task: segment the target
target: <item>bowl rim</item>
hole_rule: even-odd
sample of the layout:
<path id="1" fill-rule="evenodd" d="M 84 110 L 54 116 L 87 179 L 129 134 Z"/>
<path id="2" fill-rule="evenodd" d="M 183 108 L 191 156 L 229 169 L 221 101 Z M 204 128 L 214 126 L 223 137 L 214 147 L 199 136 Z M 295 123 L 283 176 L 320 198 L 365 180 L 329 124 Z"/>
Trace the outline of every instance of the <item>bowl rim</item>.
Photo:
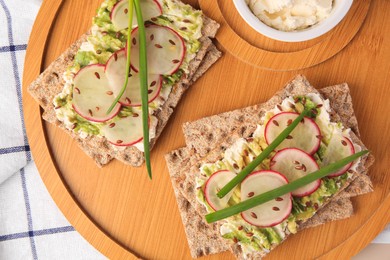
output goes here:
<path id="1" fill-rule="evenodd" d="M 287 32 L 278 30 L 271 27 L 267 25 L 254 15 L 247 4 L 245 0 L 232 0 L 237 10 L 240 15 L 245 21 L 250 26 L 259 33 L 269 38 L 280 41 L 287 42 L 301 42 L 313 39 L 318 37 L 328 32 L 338 25 L 343 19 L 346 15 L 350 9 L 353 3 L 353 0 L 347 0 L 337 1 L 337 8 L 333 8 L 330 16 L 317 24 L 313 26 L 303 30 Z"/>

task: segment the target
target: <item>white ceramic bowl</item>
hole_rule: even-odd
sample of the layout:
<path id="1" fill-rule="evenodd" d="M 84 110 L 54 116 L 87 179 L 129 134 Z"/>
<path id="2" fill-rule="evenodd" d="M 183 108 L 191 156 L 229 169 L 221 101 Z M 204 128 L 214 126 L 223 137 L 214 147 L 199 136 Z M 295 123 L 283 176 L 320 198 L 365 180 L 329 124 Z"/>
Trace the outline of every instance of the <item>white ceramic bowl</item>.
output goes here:
<path id="1" fill-rule="evenodd" d="M 261 34 L 270 38 L 281 41 L 288 42 L 300 42 L 310 40 L 320 36 L 326 33 L 336 26 L 345 16 L 348 12 L 354 0 L 334 0 L 334 6 L 330 15 L 330 16 L 317 24 L 306 29 L 300 30 L 298 31 L 286 32 L 275 29 L 267 25 L 261 21 L 255 16 L 247 5 L 245 0 L 233 0 L 235 6 L 239 13 L 248 24 L 255 30 Z"/>

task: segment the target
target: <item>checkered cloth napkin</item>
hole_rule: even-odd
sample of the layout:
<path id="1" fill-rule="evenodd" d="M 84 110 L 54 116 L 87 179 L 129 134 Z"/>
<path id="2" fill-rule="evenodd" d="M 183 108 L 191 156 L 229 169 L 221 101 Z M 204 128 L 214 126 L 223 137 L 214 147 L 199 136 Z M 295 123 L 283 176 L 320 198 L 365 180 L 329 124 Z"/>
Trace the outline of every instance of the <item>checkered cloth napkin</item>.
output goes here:
<path id="1" fill-rule="evenodd" d="M 83 238 L 82 238 L 68 222 L 59 210 L 51 198 L 42 181 L 32 159 L 24 126 L 22 110 L 21 78 L 27 41 L 36 15 L 41 4 L 42 0 L 0 0 L 0 53 L 0 170 L 0 259 L 106 259 Z"/>
<path id="2" fill-rule="evenodd" d="M 0 259 L 103 259 L 105 258 L 83 239 L 68 222 L 54 203 L 47 191 L 41 179 L 32 159 L 24 126 L 22 110 L 21 77 L 23 69 L 25 52 L 30 31 L 42 0 L 0 0 L 0 53 L 0 144 Z M 390 243 L 390 227 L 375 239 L 376 243 Z"/>

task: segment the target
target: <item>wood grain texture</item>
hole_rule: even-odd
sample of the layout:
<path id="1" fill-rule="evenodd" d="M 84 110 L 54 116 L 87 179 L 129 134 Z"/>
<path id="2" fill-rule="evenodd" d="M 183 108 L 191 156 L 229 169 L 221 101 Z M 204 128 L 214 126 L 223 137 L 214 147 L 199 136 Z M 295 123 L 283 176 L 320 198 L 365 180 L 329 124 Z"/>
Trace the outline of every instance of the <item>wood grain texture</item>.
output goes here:
<path id="1" fill-rule="evenodd" d="M 376 162 L 370 173 L 376 192 L 353 199 L 357 214 L 350 219 L 332 223 L 304 231 L 294 236 L 268 256 L 267 259 L 283 259 L 287 253 L 290 259 L 309 259 L 321 256 L 325 259 L 347 258 L 354 255 L 375 237 L 389 221 L 388 213 L 390 206 L 390 155 L 389 151 L 390 141 L 386 134 L 390 132 L 390 119 L 385 116 L 390 98 L 389 84 L 390 58 L 389 16 L 390 2 L 385 0 L 372 1 L 365 23 L 352 41 L 340 52 L 332 58 L 312 68 L 286 72 L 264 70 L 239 60 L 229 52 L 194 85 L 183 98 L 152 153 L 154 177 L 153 182 L 148 179 L 145 167 L 132 168 L 115 161 L 102 169 L 98 168 L 90 158 L 81 151 L 68 135 L 55 127 L 42 121 L 40 108 L 26 91 L 28 84 L 73 42 L 88 29 L 95 11 L 101 0 L 78 1 L 74 0 L 45 0 L 33 29 L 27 51 L 23 81 L 24 93 L 24 113 L 29 140 L 34 158 L 42 178 L 55 201 L 72 225 L 96 248 L 111 259 L 121 259 L 139 257 L 151 259 L 189 259 L 190 255 L 163 155 L 168 152 L 184 145 L 184 139 L 181 130 L 182 123 L 202 117 L 262 102 L 269 98 L 297 73 L 305 74 L 314 86 L 318 88 L 342 82 L 349 82 L 363 141 L 376 157 Z M 229 252 L 208 257 L 210 259 L 233 259 Z M 283 60 L 274 60 L 275 64 L 285 64 Z M 197 5 L 195 0 L 187 2 Z M 220 33 L 224 32 L 223 26 Z"/>
<path id="2" fill-rule="evenodd" d="M 320 37 L 312 40 L 298 43 L 286 43 L 268 38 L 258 33 L 248 25 L 246 23 L 235 8 L 233 1 L 217 0 L 219 1 L 200 0 L 201 9 L 204 9 L 206 14 L 219 22 L 222 26 L 217 36 L 218 41 L 222 44 L 225 49 L 238 59 L 260 68 L 281 71 L 293 70 L 307 68 L 316 65 L 325 61 L 337 54 L 349 43 L 359 30 L 367 15 L 370 5 L 371 0 L 363 1 L 355 1 L 345 18 L 334 29 Z"/>

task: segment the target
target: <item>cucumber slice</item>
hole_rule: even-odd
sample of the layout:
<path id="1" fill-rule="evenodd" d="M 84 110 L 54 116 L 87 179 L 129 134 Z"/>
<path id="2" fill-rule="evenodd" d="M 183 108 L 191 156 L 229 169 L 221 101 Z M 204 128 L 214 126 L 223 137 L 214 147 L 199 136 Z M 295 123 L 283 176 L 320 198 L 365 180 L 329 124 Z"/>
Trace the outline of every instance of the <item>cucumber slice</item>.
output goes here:
<path id="1" fill-rule="evenodd" d="M 245 221 L 252 225 L 263 227 L 271 227 L 280 223 L 286 219 L 291 212 L 292 207 L 291 192 L 282 196 L 250 209 L 241 213 L 241 215 Z M 261 194 L 287 184 L 288 180 L 281 174 L 275 171 L 263 170 L 254 172 L 246 177 L 241 184 L 241 201 L 244 201 L 250 198 Z"/>
<path id="2" fill-rule="evenodd" d="M 204 188 L 205 196 L 207 203 L 216 211 L 225 208 L 227 205 L 229 200 L 233 193 L 233 190 L 228 193 L 227 195 L 220 199 L 217 195 L 218 191 L 223 187 L 232 179 L 236 176 L 236 174 L 230 171 L 226 170 L 222 170 L 216 172 L 212 175 L 210 177 L 207 181 Z"/>
<path id="3" fill-rule="evenodd" d="M 146 26 L 146 40 L 148 73 L 155 74 L 170 75 L 174 73 L 178 70 L 184 59 L 186 50 L 185 44 L 183 38 L 175 31 L 168 27 L 151 24 Z M 134 71 L 138 72 L 139 68 L 139 48 L 138 27 L 132 31 L 132 39 L 131 64 Z"/>
<path id="4" fill-rule="evenodd" d="M 310 118 L 305 117 L 301 122 L 282 143 L 278 146 L 276 150 L 280 150 L 286 148 L 294 147 L 302 150 L 310 154 L 314 154 L 318 149 L 320 145 L 321 141 L 321 133 L 319 128 L 315 121 Z M 264 133 L 266 141 L 269 144 L 294 120 L 300 115 L 298 113 L 290 112 L 283 112 L 273 116 L 267 123 L 265 129 L 265 133 Z"/>
<path id="5" fill-rule="evenodd" d="M 299 149 L 295 148 L 287 148 L 281 150 L 277 152 L 271 160 L 270 165 L 270 169 L 281 173 L 287 178 L 289 182 L 293 181 L 320 169 L 314 158 L 305 152 Z M 299 197 L 303 197 L 309 195 L 318 189 L 322 181 L 318 180 L 296 190 L 295 189 L 292 193 L 293 196 Z"/>
<path id="6" fill-rule="evenodd" d="M 143 140 L 142 117 L 136 114 L 133 116 L 128 116 L 108 125 L 105 125 L 101 130 L 103 134 L 107 139 L 111 143 L 118 146 L 128 146 L 133 145 Z"/>
<path id="7" fill-rule="evenodd" d="M 105 72 L 109 82 L 115 98 L 119 93 L 125 82 L 126 64 L 127 58 L 127 54 L 125 49 L 121 49 L 113 54 L 109 59 L 106 64 Z M 126 89 L 124 93 L 119 101 L 122 105 L 127 106 L 133 106 L 131 107 L 141 106 L 140 82 L 139 73 L 131 71 L 130 75 Z M 159 95 L 161 90 L 162 84 L 162 76 L 154 74 L 148 74 L 148 82 L 149 86 L 148 91 L 148 101 L 149 103 L 155 100 Z"/>
<path id="8" fill-rule="evenodd" d="M 334 135 L 330 141 L 328 146 L 325 151 L 322 162 L 321 163 L 321 167 L 324 167 L 341 159 L 351 155 L 355 153 L 355 150 L 353 144 L 350 139 L 344 136 L 340 135 Z M 353 162 L 352 162 L 335 172 L 327 176 L 330 177 L 336 177 L 341 175 L 348 171 L 351 166 L 352 166 Z"/>
<path id="9" fill-rule="evenodd" d="M 116 116 L 121 108 L 119 102 L 110 113 L 106 114 L 107 111 L 115 99 L 115 98 L 111 90 L 106 76 L 104 70 L 104 65 L 94 64 L 83 68 L 75 75 L 74 80 L 73 93 L 72 106 L 77 113 L 84 118 L 90 121 L 97 122 L 104 122 Z"/>
<path id="10" fill-rule="evenodd" d="M 128 10 L 128 0 L 121 0 L 115 4 L 110 14 L 110 18 L 116 30 L 119 31 L 127 28 L 128 26 L 129 15 Z M 140 3 L 142 14 L 143 20 L 146 21 L 151 20 L 152 18 L 160 16 L 162 13 L 162 9 L 158 1 L 152 0 L 141 0 Z M 134 8 L 133 12 L 133 16 L 132 27 L 134 28 L 138 26 L 137 18 L 136 13 Z"/>

